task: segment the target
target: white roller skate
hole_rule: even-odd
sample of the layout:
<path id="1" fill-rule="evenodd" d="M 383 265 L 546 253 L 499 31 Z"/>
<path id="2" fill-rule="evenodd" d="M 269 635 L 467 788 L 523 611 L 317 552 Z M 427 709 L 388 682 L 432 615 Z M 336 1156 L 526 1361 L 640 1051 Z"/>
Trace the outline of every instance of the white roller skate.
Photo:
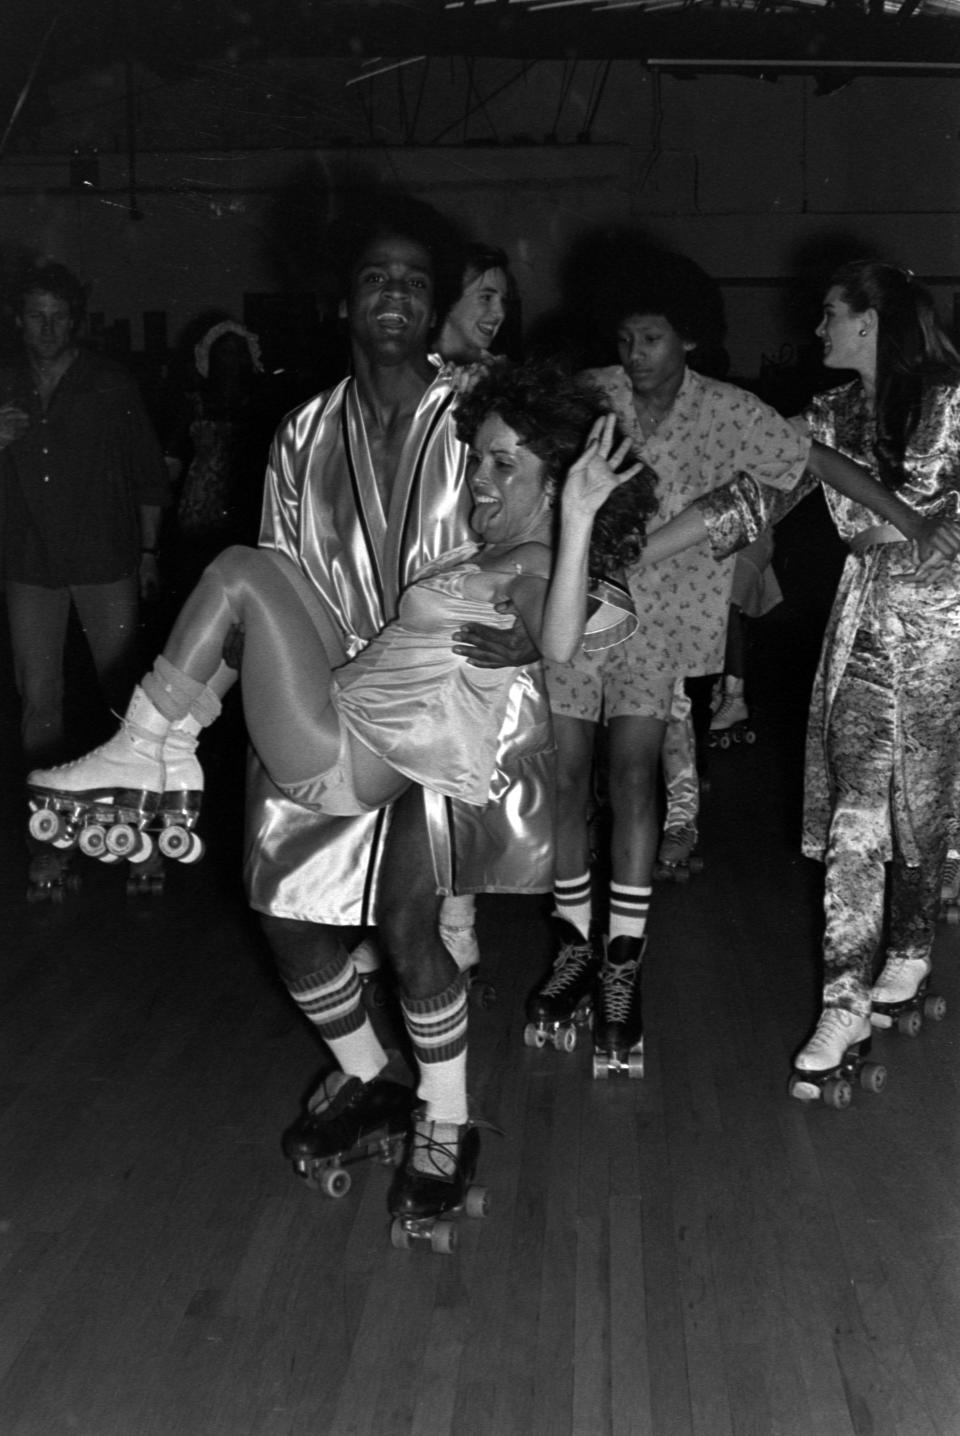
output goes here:
<path id="1" fill-rule="evenodd" d="M 933 1021 L 941 1021 L 946 1013 L 946 999 L 927 992 L 931 964 L 925 959 L 893 956 L 888 958 L 872 989 L 871 998 L 872 1004 L 871 1023 L 878 1028 L 896 1027 L 896 1031 L 911 1037 L 918 1035 L 923 1025 L 924 1016 Z"/>
<path id="2" fill-rule="evenodd" d="M 871 1023 L 869 1018 L 840 1007 L 832 1006 L 824 1009 L 812 1036 L 796 1056 L 788 1090 L 790 1095 L 805 1102 L 822 1098 L 825 1105 L 839 1109 L 849 1106 L 852 1096 L 852 1083 L 855 1079 L 863 1089 L 879 1092 L 886 1083 L 886 1068 L 865 1060 L 870 1050 Z"/>
<path id="3" fill-rule="evenodd" d="M 200 725 L 188 717 L 173 725 L 137 686 L 117 733 L 101 746 L 77 760 L 48 769 L 34 769 L 27 777 L 31 815 L 28 828 L 32 837 L 61 847 L 77 844 L 85 855 L 109 861 L 124 858 L 143 863 L 153 850 L 153 840 L 146 828 L 156 826 L 160 832 L 160 849 L 167 856 L 194 862 L 203 848 L 191 830 L 199 812 L 204 777 L 194 754 Z"/>
<path id="4" fill-rule="evenodd" d="M 31 812 L 29 830 L 32 837 L 59 846 L 76 841 L 86 855 L 126 857 L 151 845 L 143 830 L 159 809 L 166 782 L 162 748 L 170 725 L 138 687 L 134 692 L 120 729 L 110 740 L 80 759 L 51 768 L 32 770 L 27 779 Z"/>
<path id="5" fill-rule="evenodd" d="M 204 853 L 204 843 L 195 830 L 201 809 L 204 786 L 204 774 L 195 753 L 202 724 L 189 715 L 170 725 L 163 743 L 162 756 L 165 772 L 164 788 L 157 813 L 159 833 L 158 846 L 164 857 L 189 864 L 197 862 Z"/>

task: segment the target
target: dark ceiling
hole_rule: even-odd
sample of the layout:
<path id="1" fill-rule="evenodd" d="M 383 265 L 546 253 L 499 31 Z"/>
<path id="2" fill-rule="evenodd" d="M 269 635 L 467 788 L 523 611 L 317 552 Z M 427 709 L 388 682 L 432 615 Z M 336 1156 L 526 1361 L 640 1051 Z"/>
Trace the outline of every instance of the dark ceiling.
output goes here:
<path id="1" fill-rule="evenodd" d="M 56 83 L 129 58 L 169 76 L 214 59 L 245 63 L 267 58 L 355 56 L 359 62 L 375 56 L 456 55 L 526 59 L 634 59 L 678 70 L 784 73 L 846 69 L 859 72 L 943 75 L 960 71 L 960 0 L 829 0 L 825 5 L 804 0 L 640 0 L 636 3 L 566 0 L 552 5 L 539 0 L 296 0 L 55 0 L 7 0 L 0 54 L 0 126 L 27 85 Z"/>

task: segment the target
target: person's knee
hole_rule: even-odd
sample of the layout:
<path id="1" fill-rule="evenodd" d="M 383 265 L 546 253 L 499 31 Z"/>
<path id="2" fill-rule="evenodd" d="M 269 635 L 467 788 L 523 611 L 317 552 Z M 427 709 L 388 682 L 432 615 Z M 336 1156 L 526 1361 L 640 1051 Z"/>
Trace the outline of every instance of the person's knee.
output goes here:
<path id="1" fill-rule="evenodd" d="M 312 922 L 279 917 L 268 914 L 259 914 L 260 924 L 268 943 L 280 977 L 286 985 L 312 976 L 327 980 L 346 964 L 350 931 Z"/>

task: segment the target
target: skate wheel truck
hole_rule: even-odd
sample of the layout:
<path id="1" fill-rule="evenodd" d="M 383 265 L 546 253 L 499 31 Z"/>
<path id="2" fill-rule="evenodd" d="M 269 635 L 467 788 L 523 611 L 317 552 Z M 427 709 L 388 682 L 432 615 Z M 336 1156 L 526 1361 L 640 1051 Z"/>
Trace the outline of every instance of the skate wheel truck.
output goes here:
<path id="1" fill-rule="evenodd" d="M 624 1074 L 630 1079 L 642 1079 L 644 1074 L 643 1040 L 629 1048 L 611 1048 L 607 1049 L 595 1048 L 592 1061 L 592 1073 L 594 1080 L 606 1080 L 610 1077 Z"/>
<path id="2" fill-rule="evenodd" d="M 871 1014 L 871 1024 L 880 1029 L 895 1028 L 900 1034 L 910 1037 L 918 1036 L 923 1027 L 924 1019 L 934 1022 L 941 1022 L 946 1015 L 947 1007 L 946 998 L 928 991 L 928 980 L 924 979 L 913 996 L 896 1002 L 874 1002 Z"/>
<path id="3" fill-rule="evenodd" d="M 317 1189 L 327 1198 L 338 1200 L 344 1198 L 352 1188 L 352 1175 L 348 1168 L 363 1161 L 373 1161 L 381 1165 L 396 1167 L 402 1160 L 406 1142 L 406 1126 L 395 1129 L 387 1128 L 367 1134 L 353 1146 L 342 1151 L 323 1155 L 299 1156 L 293 1159 L 293 1169 L 308 1188 Z"/>
<path id="4" fill-rule="evenodd" d="M 885 1065 L 867 1060 L 871 1044 L 866 1040 L 847 1049 L 840 1064 L 834 1067 L 816 1071 L 794 1068 L 788 1087 L 788 1095 L 806 1103 L 821 1099 L 825 1106 L 841 1111 L 851 1105 L 854 1085 L 866 1091 L 880 1093 L 886 1087 L 887 1073 Z"/>
<path id="5" fill-rule="evenodd" d="M 756 742 L 756 733 L 748 721 L 741 721 L 726 729 L 710 731 L 708 741 L 710 748 L 718 748 L 725 751 L 742 745 L 751 746 Z"/>

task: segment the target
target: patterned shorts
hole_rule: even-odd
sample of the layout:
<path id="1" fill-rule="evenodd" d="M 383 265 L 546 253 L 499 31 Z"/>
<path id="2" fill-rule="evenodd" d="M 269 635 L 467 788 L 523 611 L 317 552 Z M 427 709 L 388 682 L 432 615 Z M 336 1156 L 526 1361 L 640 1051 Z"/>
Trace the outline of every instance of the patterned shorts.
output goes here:
<path id="1" fill-rule="evenodd" d="M 649 717 L 666 722 L 669 718 L 677 675 L 672 672 L 652 672 L 637 663 L 636 656 L 624 651 L 626 644 L 591 655 L 580 653 L 573 662 L 566 664 L 544 663 L 551 709 L 554 714 L 594 722 L 619 717 Z"/>

